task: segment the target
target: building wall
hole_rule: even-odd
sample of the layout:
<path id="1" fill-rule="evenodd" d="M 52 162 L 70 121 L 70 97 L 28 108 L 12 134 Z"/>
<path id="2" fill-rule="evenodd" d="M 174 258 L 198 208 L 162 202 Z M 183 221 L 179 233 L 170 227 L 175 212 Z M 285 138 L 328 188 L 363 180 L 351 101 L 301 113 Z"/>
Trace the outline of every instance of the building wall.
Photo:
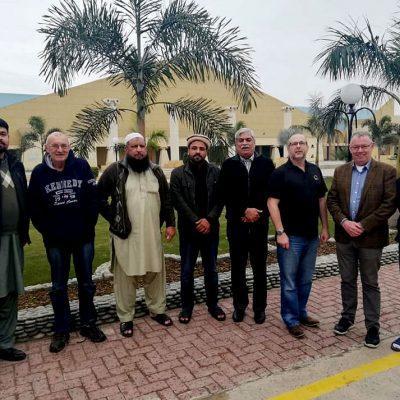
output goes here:
<path id="1" fill-rule="evenodd" d="M 18 147 L 21 137 L 28 129 L 27 121 L 33 114 L 45 118 L 47 129 L 54 127 L 67 131 L 71 126 L 75 117 L 82 109 L 106 98 L 118 98 L 120 108 L 135 109 L 136 105 L 132 100 L 132 93 L 123 85 L 111 86 L 105 78 L 93 82 L 71 88 L 66 96 L 60 97 L 55 94 L 50 94 L 9 106 L 0 108 L 0 116 L 9 122 L 10 127 L 11 147 Z M 257 100 L 257 106 L 248 114 L 244 114 L 238 109 L 235 116 L 236 121 L 241 120 L 255 131 L 258 145 L 277 145 L 276 137 L 284 127 L 284 114 L 282 110 L 287 104 L 267 94 L 262 94 Z M 205 84 L 196 84 L 189 82 L 180 82 L 176 86 L 163 90 L 157 101 L 174 101 L 182 97 L 214 99 L 216 105 L 225 108 L 238 106 L 237 102 L 229 91 L 221 84 L 217 82 L 212 82 Z M 156 105 L 146 117 L 146 135 L 155 130 L 163 129 L 169 134 L 169 116 L 162 105 Z M 127 133 L 136 129 L 135 114 L 126 112 L 118 123 L 118 137 L 124 137 Z M 28 170 L 40 160 L 40 150 L 33 150 L 24 156 Z M 193 133 L 185 124 L 179 123 L 179 144 L 183 146 L 186 142 L 186 137 Z M 304 124 L 308 115 L 295 108 L 292 113 L 293 124 Z M 109 145 L 106 137 L 98 146 L 103 147 Z M 96 153 L 90 156 L 91 164 L 96 164 Z"/>

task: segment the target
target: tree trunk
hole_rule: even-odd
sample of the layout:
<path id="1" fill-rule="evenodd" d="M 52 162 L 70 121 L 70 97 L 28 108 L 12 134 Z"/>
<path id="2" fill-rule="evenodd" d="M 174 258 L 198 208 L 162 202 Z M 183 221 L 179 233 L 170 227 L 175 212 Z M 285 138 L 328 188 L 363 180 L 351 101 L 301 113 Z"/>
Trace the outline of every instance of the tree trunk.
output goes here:
<path id="1" fill-rule="evenodd" d="M 320 139 L 317 135 L 316 148 L 316 156 L 315 161 L 317 166 L 319 166 L 319 143 Z"/>
<path id="2" fill-rule="evenodd" d="M 138 132 L 144 136 L 145 138 L 145 110 L 144 103 L 142 98 L 139 93 L 137 96 L 137 126 Z"/>

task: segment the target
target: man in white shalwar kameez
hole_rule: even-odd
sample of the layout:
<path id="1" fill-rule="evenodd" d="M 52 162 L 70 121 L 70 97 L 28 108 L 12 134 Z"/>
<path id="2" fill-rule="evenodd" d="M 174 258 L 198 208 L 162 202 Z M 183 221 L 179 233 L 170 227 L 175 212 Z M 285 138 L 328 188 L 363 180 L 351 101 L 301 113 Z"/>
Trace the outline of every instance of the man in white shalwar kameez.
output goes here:
<path id="1" fill-rule="evenodd" d="M 166 304 L 166 287 L 164 259 L 160 227 L 166 221 L 166 239 L 170 241 L 175 234 L 175 221 L 167 182 L 161 168 L 149 161 L 143 136 L 137 133 L 132 133 L 126 136 L 126 152 L 124 160 L 113 164 L 106 169 L 99 182 L 98 187 L 101 205 L 101 213 L 110 223 L 110 227 L 112 247 L 112 258 L 111 262 L 114 275 L 114 285 L 117 313 L 121 323 L 120 328 L 122 336 L 132 336 L 136 297 L 136 290 L 141 280 L 144 286 L 146 304 L 153 319 L 165 326 L 172 326 L 172 320 L 165 314 Z M 111 205 L 107 202 L 111 195 Z"/>

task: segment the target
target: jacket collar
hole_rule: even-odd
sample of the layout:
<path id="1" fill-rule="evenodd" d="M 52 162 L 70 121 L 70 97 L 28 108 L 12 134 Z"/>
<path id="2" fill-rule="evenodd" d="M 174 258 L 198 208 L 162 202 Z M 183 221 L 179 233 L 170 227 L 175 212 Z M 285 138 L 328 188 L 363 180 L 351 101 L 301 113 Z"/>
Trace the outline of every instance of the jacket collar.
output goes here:
<path id="1" fill-rule="evenodd" d="M 241 162 L 241 159 L 239 155 L 237 153 L 236 155 L 232 157 L 232 161 L 233 160 Z M 253 161 L 256 160 L 256 159 L 261 157 L 261 155 L 256 152 L 253 153 L 254 158 Z"/>

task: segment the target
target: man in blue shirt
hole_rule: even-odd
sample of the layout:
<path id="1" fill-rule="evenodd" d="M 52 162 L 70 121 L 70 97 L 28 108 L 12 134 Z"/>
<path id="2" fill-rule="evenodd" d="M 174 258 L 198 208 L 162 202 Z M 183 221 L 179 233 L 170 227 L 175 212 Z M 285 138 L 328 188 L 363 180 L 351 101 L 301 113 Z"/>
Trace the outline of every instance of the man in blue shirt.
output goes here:
<path id="1" fill-rule="evenodd" d="M 341 276 L 341 289 L 343 309 L 341 318 L 334 328 L 334 333 L 338 335 L 344 335 L 353 327 L 357 308 L 357 278 L 360 271 L 363 294 L 363 301 L 365 320 L 367 330 L 364 345 L 373 349 L 380 344 L 379 332 L 380 304 L 380 291 L 378 283 L 378 274 L 382 252 L 382 248 L 388 244 L 388 219 L 393 213 L 395 209 L 395 189 L 396 171 L 392 166 L 373 160 L 372 155 L 374 144 L 370 135 L 365 132 L 354 133 L 351 139 L 349 147 L 353 160 L 335 170 L 332 186 L 328 195 L 328 208 L 335 222 L 335 232 L 336 246 L 339 268 Z"/>

